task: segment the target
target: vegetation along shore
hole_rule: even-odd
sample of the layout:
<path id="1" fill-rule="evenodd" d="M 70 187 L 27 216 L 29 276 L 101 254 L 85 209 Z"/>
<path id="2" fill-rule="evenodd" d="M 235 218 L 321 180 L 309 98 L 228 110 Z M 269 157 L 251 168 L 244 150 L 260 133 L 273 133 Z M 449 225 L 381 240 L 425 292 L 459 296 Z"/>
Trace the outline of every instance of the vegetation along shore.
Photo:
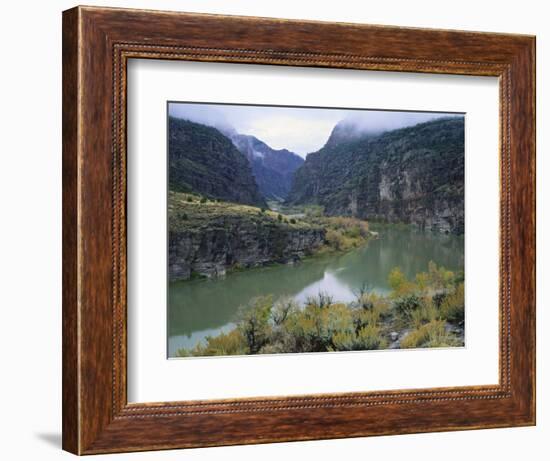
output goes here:
<path id="1" fill-rule="evenodd" d="M 235 327 L 229 332 L 207 337 L 206 341 L 190 349 L 181 349 L 176 353 L 178 357 L 340 351 L 440 347 L 464 346 L 464 273 L 450 271 L 431 262 L 426 272 L 418 273 L 414 280 L 408 280 L 399 268 L 392 269 L 387 279 L 392 291 L 387 295 L 380 295 L 364 287 L 356 291 L 356 301 L 348 303 L 337 302 L 329 295 L 321 292 L 317 296 L 308 298 L 304 305 L 300 305 L 290 297 L 280 297 L 276 299 L 269 295 L 252 299 L 247 306 L 241 308 L 235 321 Z"/>

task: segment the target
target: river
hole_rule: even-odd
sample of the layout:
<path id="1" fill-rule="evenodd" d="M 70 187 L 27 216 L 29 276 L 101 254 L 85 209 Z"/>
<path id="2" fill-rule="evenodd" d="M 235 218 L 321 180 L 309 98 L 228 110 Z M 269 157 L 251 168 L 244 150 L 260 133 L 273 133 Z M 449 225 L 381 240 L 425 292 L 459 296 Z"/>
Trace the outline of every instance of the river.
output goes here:
<path id="1" fill-rule="evenodd" d="M 413 278 L 419 272 L 426 271 L 429 260 L 452 270 L 461 270 L 464 266 L 464 236 L 446 235 L 419 231 L 409 227 L 384 226 L 379 228 L 373 225 L 371 229 L 379 232 L 379 238 L 369 242 L 366 246 L 341 254 L 310 258 L 295 265 L 281 265 L 247 270 L 230 274 L 222 279 L 184 281 L 169 283 L 168 322 L 168 355 L 173 358 L 179 348 L 191 348 L 208 336 L 231 330 L 239 307 L 246 304 L 254 297 L 271 294 L 276 298 L 284 295 L 293 297 L 299 302 L 306 300 L 308 296 L 316 295 L 321 291 L 330 294 L 335 301 L 347 302 L 355 299 L 354 293 L 364 285 L 381 293 L 388 293 L 387 276 L 394 267 L 400 267 L 407 277 Z"/>

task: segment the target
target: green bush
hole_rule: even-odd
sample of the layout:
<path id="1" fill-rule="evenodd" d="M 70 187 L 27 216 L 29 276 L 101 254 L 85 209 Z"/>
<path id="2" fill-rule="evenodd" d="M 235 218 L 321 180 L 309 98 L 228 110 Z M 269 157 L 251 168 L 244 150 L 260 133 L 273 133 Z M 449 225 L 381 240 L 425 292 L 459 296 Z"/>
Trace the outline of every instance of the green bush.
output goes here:
<path id="1" fill-rule="evenodd" d="M 442 317 L 453 323 L 460 323 L 464 322 L 465 316 L 464 287 L 464 283 L 459 283 L 453 292 L 447 295 L 443 301 L 440 308 Z"/>
<path id="2" fill-rule="evenodd" d="M 274 303 L 270 313 L 272 323 L 277 326 L 283 325 L 287 318 L 294 312 L 299 311 L 299 306 L 293 298 L 289 297 L 282 297 Z"/>
<path id="3" fill-rule="evenodd" d="M 410 322 L 415 328 L 419 328 L 423 325 L 432 321 L 440 319 L 439 311 L 431 302 L 424 300 L 418 308 L 410 312 Z"/>
<path id="4" fill-rule="evenodd" d="M 338 230 L 328 229 L 325 235 L 325 241 L 328 246 L 338 251 L 342 250 L 344 248 L 345 244 L 342 234 Z"/>
<path id="5" fill-rule="evenodd" d="M 361 235 L 360 227 L 357 225 L 353 225 L 345 231 L 345 235 L 348 237 L 353 238 L 359 238 Z"/>
<path id="6" fill-rule="evenodd" d="M 421 298 L 415 294 L 409 294 L 394 300 L 393 306 L 397 313 L 406 320 L 410 321 L 412 317 L 414 311 L 422 307 L 423 303 Z"/>
<path id="7" fill-rule="evenodd" d="M 438 267 L 433 261 L 430 261 L 428 265 L 428 274 L 429 282 L 431 287 L 436 290 L 440 290 L 448 288 L 452 286 L 455 276 L 455 274 L 451 271 L 446 270 L 443 266 Z"/>
<path id="8" fill-rule="evenodd" d="M 380 349 L 387 348 L 390 332 L 397 331 L 400 335 L 400 348 L 436 347 L 451 347 L 464 345 L 460 329 L 452 328 L 447 323 L 461 324 L 464 320 L 464 282 L 457 282 L 457 275 L 431 264 L 428 271 L 417 275 L 414 284 L 408 280 L 398 268 L 392 270 L 389 279 L 392 289 L 391 295 L 383 296 L 371 291 L 364 286 L 356 292 L 356 300 L 347 304 L 336 302 L 328 293 L 320 292 L 315 296 L 309 297 L 301 307 L 292 297 L 281 297 L 274 302 L 271 296 L 255 298 L 246 306 L 240 309 L 234 330 L 214 337 L 208 337 L 205 342 L 192 349 L 178 351 L 179 356 L 226 355 L 342 351 Z"/>
<path id="9" fill-rule="evenodd" d="M 348 331 L 340 331 L 334 334 L 332 338 L 332 347 L 329 349 L 336 351 L 371 350 L 381 349 L 387 347 L 387 342 L 380 333 L 380 328 L 371 324 L 360 329 L 357 333 Z"/>
<path id="10" fill-rule="evenodd" d="M 370 350 L 383 349 L 387 347 L 387 341 L 382 337 L 380 332 L 380 328 L 374 325 L 369 325 L 359 330 L 357 337 L 356 350 Z"/>
<path id="11" fill-rule="evenodd" d="M 400 344 L 402 348 L 438 347 L 454 347 L 462 345 L 460 341 L 457 338 L 446 332 L 445 327 L 445 321 L 441 320 L 435 320 L 409 333 L 407 336 L 402 339 Z"/>
<path id="12" fill-rule="evenodd" d="M 190 356 L 211 356 L 234 355 L 243 355 L 248 353 L 247 345 L 243 337 L 238 329 L 234 329 L 228 333 L 221 333 L 216 336 L 210 336 L 206 338 L 206 343 L 204 346 L 200 344 L 190 351 L 183 349 L 177 350 L 177 356 L 183 357 Z"/>
<path id="13" fill-rule="evenodd" d="M 240 311 L 238 327 L 248 346 L 249 354 L 257 354 L 260 350 L 268 341 L 270 331 L 269 320 L 271 311 L 272 301 L 271 296 L 255 298 L 249 305 Z"/>
<path id="14" fill-rule="evenodd" d="M 406 277 L 403 273 L 400 268 L 396 267 L 397 268 L 392 269 L 388 277 L 388 284 L 392 291 L 392 296 L 400 296 L 413 290 L 414 290 L 414 286 Z"/>

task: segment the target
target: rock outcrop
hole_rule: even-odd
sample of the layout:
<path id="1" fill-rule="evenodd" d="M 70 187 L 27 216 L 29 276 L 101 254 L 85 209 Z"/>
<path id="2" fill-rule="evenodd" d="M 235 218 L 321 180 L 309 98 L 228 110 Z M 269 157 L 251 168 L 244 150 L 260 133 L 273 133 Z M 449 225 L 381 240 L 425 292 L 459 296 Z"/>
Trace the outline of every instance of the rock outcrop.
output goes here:
<path id="1" fill-rule="evenodd" d="M 362 136 L 355 132 L 349 133 L 343 129 L 335 129 L 327 145 L 317 152 L 308 155 L 304 164 L 295 173 L 293 186 L 287 200 L 288 204 L 314 204 L 323 205 L 328 215 L 348 215 L 371 221 L 401 222 L 414 224 L 422 228 L 441 232 L 464 233 L 464 117 L 453 117 L 440 119 L 376 135 L 371 134 Z"/>
<path id="2" fill-rule="evenodd" d="M 179 194 L 172 192 L 169 199 L 169 280 L 185 280 L 198 276 L 214 277 L 224 275 L 227 270 L 258 267 L 274 263 L 293 263 L 310 254 L 323 244 L 325 239 L 325 228 L 304 223 L 292 223 L 279 220 L 276 213 L 262 212 L 256 208 L 226 203 L 189 203 Z"/>

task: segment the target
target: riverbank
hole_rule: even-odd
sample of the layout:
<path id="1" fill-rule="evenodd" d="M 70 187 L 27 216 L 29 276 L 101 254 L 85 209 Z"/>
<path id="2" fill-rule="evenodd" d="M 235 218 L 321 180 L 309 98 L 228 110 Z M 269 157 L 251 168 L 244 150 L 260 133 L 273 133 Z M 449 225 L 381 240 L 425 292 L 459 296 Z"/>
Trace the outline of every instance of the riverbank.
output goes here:
<path id="1" fill-rule="evenodd" d="M 368 223 L 354 218 L 340 217 L 326 217 L 319 213 L 288 214 L 263 208 L 213 200 L 193 194 L 169 191 L 169 276 L 171 281 L 224 276 L 229 272 L 270 265 L 295 263 L 310 256 L 334 252 L 344 252 L 365 244 L 372 236 L 368 229 Z"/>
<path id="2" fill-rule="evenodd" d="M 407 278 L 399 268 L 395 268 L 388 274 L 388 283 L 391 288 L 389 295 L 380 295 L 363 287 L 356 291 L 354 300 L 347 303 L 339 302 L 329 295 L 322 292 L 308 298 L 302 307 L 291 297 L 282 296 L 275 299 L 270 295 L 255 298 L 239 311 L 234 328 L 216 335 L 208 336 L 204 341 L 189 349 L 183 348 L 178 350 L 176 355 L 180 357 L 197 356 L 316 352 L 437 347 L 464 347 L 464 281 L 462 272 L 454 272 L 430 263 L 427 271 L 418 273 L 413 280 Z"/>

